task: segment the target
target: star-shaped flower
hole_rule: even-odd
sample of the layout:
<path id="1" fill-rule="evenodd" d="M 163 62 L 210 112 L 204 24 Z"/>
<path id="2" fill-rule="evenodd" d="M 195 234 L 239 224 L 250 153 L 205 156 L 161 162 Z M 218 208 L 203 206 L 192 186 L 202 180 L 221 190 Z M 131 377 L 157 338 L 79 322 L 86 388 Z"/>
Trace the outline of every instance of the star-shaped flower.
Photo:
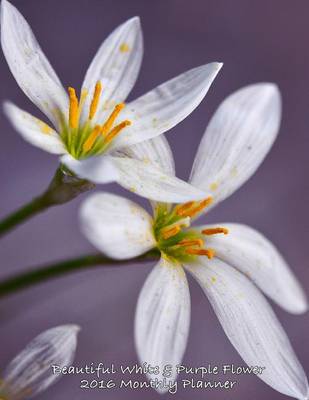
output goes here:
<path id="1" fill-rule="evenodd" d="M 242 185 L 256 170 L 273 144 L 279 129 L 281 114 L 281 104 L 280 93 L 275 85 L 265 83 L 248 86 L 229 96 L 220 106 L 211 120 L 201 141 L 191 172 L 190 183 L 210 192 L 212 196 L 200 201 L 192 201 L 174 206 L 166 203 L 153 203 L 154 217 L 138 205 L 124 198 L 104 193 L 94 194 L 87 199 L 81 209 L 82 229 L 89 240 L 99 249 L 116 260 L 137 256 L 150 249 L 157 248 L 161 253 L 161 259 L 149 275 L 143 287 L 138 300 L 135 322 L 135 338 L 138 355 L 141 363 L 145 362 L 161 367 L 170 363 L 174 368 L 170 380 L 176 380 L 175 366 L 181 362 L 187 343 L 190 320 L 190 296 L 185 270 L 197 280 L 212 306 L 226 334 L 247 365 L 259 365 L 266 368 L 259 377 L 279 392 L 301 399 L 308 398 L 308 385 L 306 376 L 279 321 L 261 292 L 265 294 L 287 311 L 297 314 L 307 311 L 307 301 L 304 292 L 280 253 L 262 234 L 247 226 L 234 223 L 226 223 L 193 227 L 191 223 L 206 207 L 210 208 L 226 198 Z M 146 156 L 168 173 L 174 174 L 173 158 L 166 141 L 160 138 L 130 148 L 130 156 L 140 158 Z"/>
<path id="2" fill-rule="evenodd" d="M 69 366 L 73 362 L 77 345 L 77 335 L 80 328 L 75 325 L 63 325 L 45 331 L 32 340 L 9 364 L 1 376 L 0 385 L 0 398 L 6 400 L 22 400 L 34 397 L 44 391 L 62 376 L 58 374 L 53 374 L 52 365 L 56 365 L 60 367 Z"/>
<path id="3" fill-rule="evenodd" d="M 132 160 L 117 156 L 117 151 L 157 136 L 170 129 L 189 115 L 203 99 L 222 65 L 218 63 L 212 63 L 191 70 L 163 84 L 128 104 L 124 103 L 137 79 L 143 55 L 143 41 L 139 18 L 135 17 L 120 25 L 102 44 L 87 71 L 79 97 L 74 88 L 69 87 L 67 94 L 54 70 L 40 48 L 30 27 L 18 10 L 7 1 L 3 0 L 1 4 L 1 40 L 3 51 L 11 71 L 20 87 L 29 98 L 46 116 L 52 124 L 51 126 L 10 103 L 5 103 L 5 111 L 12 124 L 25 140 L 47 152 L 61 155 L 61 162 L 80 177 L 96 183 L 104 183 L 116 181 L 123 186 L 143 196 L 160 201 L 185 201 L 190 197 L 201 198 L 204 194 L 178 179 L 164 174 L 145 161 Z"/>

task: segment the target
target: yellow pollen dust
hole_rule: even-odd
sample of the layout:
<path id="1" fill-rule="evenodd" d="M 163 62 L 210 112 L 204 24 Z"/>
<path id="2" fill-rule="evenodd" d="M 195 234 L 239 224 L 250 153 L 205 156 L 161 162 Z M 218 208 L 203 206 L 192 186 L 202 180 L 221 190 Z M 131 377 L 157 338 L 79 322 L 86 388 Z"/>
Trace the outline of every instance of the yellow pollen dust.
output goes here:
<path id="1" fill-rule="evenodd" d="M 191 255 L 195 255 L 204 256 L 208 257 L 208 259 L 212 259 L 215 255 L 215 251 L 214 250 L 210 248 L 206 249 L 200 249 L 188 248 L 187 250 L 186 248 L 186 253 Z"/>
<path id="2" fill-rule="evenodd" d="M 195 246 L 202 247 L 203 245 L 203 240 L 201 239 L 195 239 L 189 240 L 184 239 L 179 242 L 178 245 L 186 247 L 189 246 Z"/>
<path id="3" fill-rule="evenodd" d="M 218 185 L 219 186 L 217 182 L 214 182 L 210 184 L 210 189 L 214 191 L 218 189 Z"/>
<path id="4" fill-rule="evenodd" d="M 214 228 L 209 228 L 202 230 L 202 234 L 207 235 L 223 234 L 226 235 L 230 232 L 229 231 L 227 228 L 221 227 L 216 227 Z"/>
<path id="5" fill-rule="evenodd" d="M 176 225 L 167 229 L 163 229 L 162 231 L 162 235 L 165 240 L 166 240 L 178 234 L 181 230 L 181 229 L 180 225 Z"/>
<path id="6" fill-rule="evenodd" d="M 42 132 L 42 133 L 47 134 L 51 134 L 53 130 L 52 129 L 49 125 L 42 121 L 38 121 L 38 123 Z M 1 397 L 0 399 L 1 400 Z"/>
<path id="7" fill-rule="evenodd" d="M 120 46 L 119 48 L 120 52 L 125 53 L 129 51 L 130 49 L 129 45 L 127 43 L 123 42 Z"/>
<path id="8" fill-rule="evenodd" d="M 76 95 L 75 89 L 71 87 L 68 88 L 69 98 L 69 124 L 72 129 L 76 129 L 78 127 L 79 117 L 79 104 L 78 99 Z"/>
<path id="9" fill-rule="evenodd" d="M 199 202 L 188 202 L 176 209 L 176 214 L 182 216 L 193 217 L 199 213 L 211 204 L 213 200 L 211 196 Z"/>
<path id="10" fill-rule="evenodd" d="M 95 88 L 92 100 L 90 105 L 89 114 L 89 119 L 92 120 L 97 110 L 98 105 L 100 98 L 102 90 L 102 86 L 100 81 L 98 81 L 95 86 Z"/>

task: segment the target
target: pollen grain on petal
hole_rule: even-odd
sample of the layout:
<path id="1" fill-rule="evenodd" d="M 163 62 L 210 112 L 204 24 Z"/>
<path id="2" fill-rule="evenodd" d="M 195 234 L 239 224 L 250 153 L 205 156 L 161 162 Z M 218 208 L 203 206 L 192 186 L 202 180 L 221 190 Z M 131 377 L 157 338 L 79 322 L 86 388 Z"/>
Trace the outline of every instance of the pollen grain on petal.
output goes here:
<path id="1" fill-rule="evenodd" d="M 230 232 L 229 231 L 227 228 L 221 227 L 216 227 L 214 228 L 209 228 L 202 230 L 202 234 L 207 235 L 223 234 L 226 235 Z"/>
<path id="2" fill-rule="evenodd" d="M 49 125 L 42 121 L 38 120 L 38 122 L 41 132 L 48 135 L 49 134 L 51 134 L 53 130 Z M 0 399 L 1 400 L 1 397 Z"/>
<path id="3" fill-rule="evenodd" d="M 211 189 L 209 190 L 216 191 L 218 189 L 219 185 L 217 182 L 212 182 L 214 183 L 211 183 L 209 187 Z"/>
<path id="4" fill-rule="evenodd" d="M 95 86 L 93 97 L 90 105 L 89 114 L 89 118 L 91 121 L 96 113 L 98 106 L 102 90 L 102 86 L 100 81 L 98 81 Z"/>
<path id="5" fill-rule="evenodd" d="M 130 45 L 129 47 L 128 43 L 125 42 L 121 43 L 121 44 L 119 48 L 120 52 L 125 53 L 129 52 L 130 50 Z"/>

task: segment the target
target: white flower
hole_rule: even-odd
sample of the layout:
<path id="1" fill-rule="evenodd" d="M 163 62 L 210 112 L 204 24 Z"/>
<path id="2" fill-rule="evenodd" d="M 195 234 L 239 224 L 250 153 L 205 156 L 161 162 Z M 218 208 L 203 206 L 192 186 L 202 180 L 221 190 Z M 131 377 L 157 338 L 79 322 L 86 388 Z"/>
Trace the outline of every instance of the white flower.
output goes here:
<path id="1" fill-rule="evenodd" d="M 53 374 L 52 365 L 57 365 L 61 367 L 69 365 L 73 362 L 77 345 L 77 335 L 80 328 L 75 325 L 63 325 L 45 331 L 32 340 L 9 364 L 1 376 L 0 391 L 0 398 L 6 400 L 18 400 L 31 398 L 46 390 L 51 385 L 55 383 L 61 375 L 57 374 Z"/>
<path id="2" fill-rule="evenodd" d="M 134 257 L 154 247 L 161 251 L 161 259 L 147 278 L 138 300 L 135 323 L 135 339 L 140 362 L 147 362 L 161 367 L 167 364 L 180 364 L 186 347 L 190 320 L 190 296 L 185 271 L 190 272 L 200 285 L 214 309 L 225 332 L 236 349 L 247 364 L 266 367 L 260 378 L 280 392 L 301 399 L 308 398 L 307 379 L 284 331 L 261 291 L 286 310 L 296 314 L 307 311 L 306 296 L 290 269 L 277 250 L 264 236 L 248 226 L 232 223 L 191 227 L 192 220 L 200 214 L 205 207 L 216 204 L 230 195 L 252 175 L 265 157 L 276 137 L 280 125 L 281 111 L 280 93 L 275 85 L 266 83 L 248 86 L 234 93 L 222 103 L 211 120 L 200 144 L 189 181 L 203 189 L 211 192 L 212 198 L 173 206 L 169 204 L 154 204 L 154 216 L 152 217 L 138 205 L 126 199 L 109 194 L 95 194 L 86 200 L 81 210 L 82 229 L 90 241 L 105 254 L 118 259 Z M 168 173 L 173 174 L 174 168 L 172 156 L 166 141 L 161 137 L 130 148 L 130 156 L 140 158 L 145 155 Z M 171 379 L 176 380 L 175 369 Z"/>
<path id="3" fill-rule="evenodd" d="M 68 89 L 68 96 L 55 72 L 39 46 L 28 24 L 18 10 L 6 0 L 1 1 L 1 40 L 3 51 L 11 71 L 20 87 L 33 103 L 47 116 L 54 128 L 10 103 L 5 103 L 5 111 L 11 122 L 24 139 L 47 152 L 61 155 L 61 162 L 79 176 L 97 183 L 117 182 L 126 188 L 148 198 L 160 201 L 185 201 L 193 196 L 197 199 L 206 195 L 174 177 L 169 177 L 157 170 L 145 160 L 127 160 L 117 156 L 117 150 L 155 137 L 172 128 L 190 114 L 201 102 L 222 65 L 218 63 L 212 63 L 191 70 L 163 84 L 135 100 L 125 105 L 124 102 L 136 81 L 143 55 L 143 41 L 139 18 L 133 18 L 118 27 L 102 44 L 89 67 L 82 86 L 79 100 L 73 87 Z"/>

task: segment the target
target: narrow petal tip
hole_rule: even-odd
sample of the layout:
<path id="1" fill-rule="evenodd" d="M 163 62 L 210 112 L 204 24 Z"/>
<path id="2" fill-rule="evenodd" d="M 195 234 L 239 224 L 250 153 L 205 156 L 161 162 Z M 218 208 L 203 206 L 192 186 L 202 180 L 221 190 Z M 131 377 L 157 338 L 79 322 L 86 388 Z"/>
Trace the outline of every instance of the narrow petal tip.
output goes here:
<path id="1" fill-rule="evenodd" d="M 304 313 L 308 312 L 309 306 L 308 300 L 304 292 L 302 298 L 299 298 L 294 304 L 294 308 L 290 312 L 296 315 L 304 314 Z"/>
<path id="2" fill-rule="evenodd" d="M 197 69 L 200 69 L 201 73 L 204 74 L 205 74 L 206 79 L 209 79 L 209 73 L 211 72 L 216 76 L 221 69 L 223 65 L 223 63 L 221 62 L 212 62 L 199 66 L 201 67 L 197 67 Z"/>
<path id="3" fill-rule="evenodd" d="M 141 29 L 141 21 L 139 16 L 135 16 L 131 18 L 130 18 L 123 23 L 123 26 L 131 26 L 133 28 Z"/>
<path id="4" fill-rule="evenodd" d="M 133 24 L 137 24 L 140 25 L 141 23 L 140 17 L 139 16 L 135 16 L 131 18 L 126 22 L 129 22 Z"/>
<path id="5" fill-rule="evenodd" d="M 221 71 L 219 70 L 223 67 L 224 63 L 222 62 L 215 62 L 211 64 L 214 64 L 214 67 L 218 70 L 216 71 Z"/>
<path id="6" fill-rule="evenodd" d="M 81 328 L 79 325 L 75 324 L 66 324 L 68 325 L 63 325 L 62 328 L 69 330 L 67 331 L 71 330 L 72 333 L 77 334 L 80 332 Z"/>
<path id="7" fill-rule="evenodd" d="M 11 3 L 6 0 L 2 0 L 1 3 L 0 7 L 1 19 L 1 30 L 3 29 L 4 23 L 5 18 L 7 18 L 6 13 L 15 9 L 15 8 Z"/>
<path id="8" fill-rule="evenodd" d="M 1 3 L 1 9 L 3 9 L 5 7 L 13 7 L 13 6 L 10 2 L 6 0 L 2 0 Z"/>
<path id="9" fill-rule="evenodd" d="M 248 90 L 249 89 L 255 90 L 257 95 L 261 95 L 268 96 L 274 100 L 281 102 L 281 93 L 279 88 L 278 85 L 272 82 L 262 82 L 254 84 L 247 86 Z"/>

